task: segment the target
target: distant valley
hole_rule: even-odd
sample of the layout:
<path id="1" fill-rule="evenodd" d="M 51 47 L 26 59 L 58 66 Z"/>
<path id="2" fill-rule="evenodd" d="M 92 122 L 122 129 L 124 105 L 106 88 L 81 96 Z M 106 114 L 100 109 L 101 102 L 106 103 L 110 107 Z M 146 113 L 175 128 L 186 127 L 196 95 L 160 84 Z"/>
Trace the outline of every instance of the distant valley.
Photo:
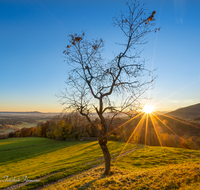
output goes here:
<path id="1" fill-rule="evenodd" d="M 59 115 L 59 113 L 44 113 L 35 111 L 33 112 L 0 112 L 0 135 L 6 134 L 24 128 L 36 127 L 38 123 L 43 122 L 44 122 L 51 119 L 57 115 Z"/>

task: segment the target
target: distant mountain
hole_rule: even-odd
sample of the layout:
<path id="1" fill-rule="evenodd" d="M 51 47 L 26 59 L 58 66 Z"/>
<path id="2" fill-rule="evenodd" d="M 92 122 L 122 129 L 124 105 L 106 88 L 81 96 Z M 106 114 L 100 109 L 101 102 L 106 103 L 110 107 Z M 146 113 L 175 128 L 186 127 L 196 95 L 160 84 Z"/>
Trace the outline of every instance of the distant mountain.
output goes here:
<path id="1" fill-rule="evenodd" d="M 0 112 L 0 114 L 44 114 L 42 112 L 34 111 L 32 112 Z"/>
<path id="2" fill-rule="evenodd" d="M 165 115 L 168 115 L 174 117 L 180 118 L 186 120 L 190 120 L 200 117 L 200 103 L 198 104 L 193 105 L 186 107 L 180 108 L 174 111 L 170 112 Z"/>
<path id="3" fill-rule="evenodd" d="M 6 112 L 0 111 L 0 117 L 5 117 L 3 116 L 10 117 L 16 117 L 14 116 L 20 117 L 24 116 L 29 117 L 41 117 L 52 116 L 50 117 L 55 116 L 60 114 L 62 113 L 50 113 L 52 112 L 46 113 L 36 111 L 28 112 Z"/>

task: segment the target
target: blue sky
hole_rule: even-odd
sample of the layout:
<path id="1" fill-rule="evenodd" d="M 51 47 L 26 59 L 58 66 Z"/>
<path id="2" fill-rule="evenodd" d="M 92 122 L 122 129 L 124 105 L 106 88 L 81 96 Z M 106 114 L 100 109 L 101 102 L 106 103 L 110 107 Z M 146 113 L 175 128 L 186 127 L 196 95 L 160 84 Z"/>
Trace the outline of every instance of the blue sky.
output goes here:
<path id="1" fill-rule="evenodd" d="M 59 91 L 64 89 L 68 71 L 62 52 L 67 44 L 67 36 L 72 33 L 79 33 L 84 30 L 88 39 L 97 38 L 103 38 L 105 42 L 105 51 L 104 56 L 111 60 L 113 53 L 118 53 L 118 48 L 115 43 L 123 39 L 123 35 L 120 30 L 112 25 L 112 17 L 118 15 L 120 11 L 125 9 L 125 4 L 123 0 L 75 0 L 71 1 L 67 0 L 0 0 L 0 111 L 31 111 L 54 112 L 60 112 L 63 108 L 59 103 L 59 99 L 55 96 Z M 146 66 L 147 69 L 157 68 L 154 74 L 158 76 L 151 92 L 151 96 L 152 100 L 155 104 L 159 102 L 156 106 L 156 110 L 172 110 L 197 103 L 200 103 L 200 36 L 199 38 L 200 26 L 199 22 L 200 14 L 199 9 L 200 5 L 200 1 L 196 0 L 142 0 L 141 3 L 146 2 L 147 14 L 156 11 L 155 20 L 155 26 L 162 28 L 159 32 L 148 35 L 148 43 L 141 48 L 145 48 L 141 56 L 147 59 Z"/>

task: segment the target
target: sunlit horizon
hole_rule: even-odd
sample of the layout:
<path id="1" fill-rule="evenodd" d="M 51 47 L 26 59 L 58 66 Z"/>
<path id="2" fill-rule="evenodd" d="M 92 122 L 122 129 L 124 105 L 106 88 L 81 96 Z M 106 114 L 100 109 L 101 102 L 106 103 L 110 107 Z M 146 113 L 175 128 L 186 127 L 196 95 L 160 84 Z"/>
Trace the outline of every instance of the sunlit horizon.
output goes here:
<path id="1" fill-rule="evenodd" d="M 62 106 L 59 107 L 61 108 L 49 109 L 45 109 L 45 107 L 43 108 L 34 108 L 14 109 L 3 108 L 3 106 L 1 106 L 1 108 L 0 112 L 34 112 L 38 111 L 36 112 L 48 113 L 46 112 L 58 113 L 62 112 L 64 107 Z M 181 108 L 187 107 L 193 105 L 200 103 L 198 102 L 196 103 L 183 105 L 181 106 L 175 106 L 170 109 L 166 108 L 166 109 L 161 107 L 161 106 L 154 104 L 152 110 L 153 108 L 153 112 L 169 112 L 177 110 Z M 146 112 L 142 109 L 141 111 L 144 112 Z M 60 106 L 55 106 L 58 107 Z M 143 105 L 142 108 L 144 107 Z M 157 106 L 154 106 L 155 105 Z"/>

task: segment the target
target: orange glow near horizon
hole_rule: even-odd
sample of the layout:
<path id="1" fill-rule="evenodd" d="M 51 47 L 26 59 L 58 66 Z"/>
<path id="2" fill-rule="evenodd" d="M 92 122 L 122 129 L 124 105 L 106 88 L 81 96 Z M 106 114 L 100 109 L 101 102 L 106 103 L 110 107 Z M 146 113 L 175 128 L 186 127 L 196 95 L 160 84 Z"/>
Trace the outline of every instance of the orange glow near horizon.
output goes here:
<path id="1" fill-rule="evenodd" d="M 166 140 L 163 136 L 162 130 L 159 129 L 160 125 L 158 125 L 158 122 L 162 123 L 164 125 L 164 129 L 165 127 L 172 132 L 172 134 L 176 135 L 177 138 L 183 138 L 183 137 L 178 135 L 173 129 L 171 126 L 162 121 L 157 111 L 154 111 L 154 105 L 147 103 L 149 104 L 145 104 L 141 113 L 127 121 L 123 124 L 119 126 L 119 127 L 123 126 L 129 122 L 135 119 L 139 116 L 141 116 L 139 121 L 135 127 L 134 127 L 132 132 L 128 138 L 128 139 L 123 147 L 121 151 L 117 157 L 114 163 L 115 166 L 119 159 L 119 158 L 124 155 L 126 146 L 130 143 L 132 138 L 133 138 L 136 133 L 136 131 L 140 133 L 144 132 L 144 144 L 146 148 L 147 144 L 147 139 L 152 135 L 151 131 L 150 134 L 148 130 L 149 126 L 149 121 L 151 121 L 153 129 L 154 133 L 155 131 L 155 136 L 157 137 L 158 143 L 161 147 L 165 158 L 165 160 L 168 164 L 173 163 L 168 161 L 166 151 L 165 153 Z M 186 124 L 190 126 L 192 126 L 196 128 L 200 128 L 199 127 L 185 121 L 180 120 L 176 118 L 174 118 L 164 114 L 162 114 L 162 115 L 172 119 Z M 142 126 L 144 126 L 143 131 L 141 130 L 142 128 Z M 146 122 L 142 124 L 145 120 Z M 134 143 L 138 143 L 139 141 L 138 142 L 134 142 Z M 177 139 L 180 140 L 182 139 Z"/>

